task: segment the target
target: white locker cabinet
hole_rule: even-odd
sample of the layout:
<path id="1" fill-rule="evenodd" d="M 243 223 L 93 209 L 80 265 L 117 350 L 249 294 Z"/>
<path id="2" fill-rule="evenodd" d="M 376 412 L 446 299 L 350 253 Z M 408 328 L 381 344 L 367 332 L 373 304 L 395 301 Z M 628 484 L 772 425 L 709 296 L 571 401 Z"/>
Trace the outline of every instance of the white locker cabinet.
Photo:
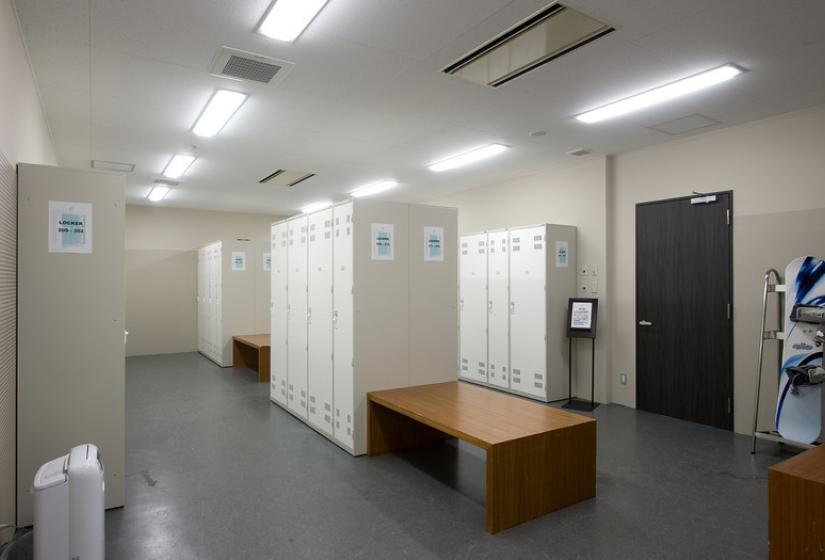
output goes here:
<path id="1" fill-rule="evenodd" d="M 576 227 L 544 224 L 463 236 L 460 241 L 462 254 L 472 246 L 480 246 L 480 239 L 484 238 L 487 248 L 487 297 L 484 307 L 488 324 L 485 345 L 488 361 L 488 380 L 473 376 L 460 369 L 459 375 L 467 379 L 547 402 L 566 398 L 568 393 L 568 361 L 565 325 L 568 299 L 576 294 Z M 483 307 L 475 299 L 474 310 L 467 311 L 468 297 L 461 314 L 462 360 L 465 359 L 465 328 L 474 328 Z M 465 288 L 466 274 L 462 272 L 460 289 L 463 297 L 475 287 L 476 277 L 470 277 L 471 285 Z M 473 321 L 473 325 L 465 325 L 464 320 Z M 470 340 L 477 347 L 480 343 Z"/>
<path id="2" fill-rule="evenodd" d="M 482 233 L 462 237 L 459 249 L 460 253 L 459 267 L 460 289 L 459 299 L 460 321 L 460 374 L 469 380 L 483 383 L 487 383 L 487 307 L 488 303 L 487 292 L 488 260 L 487 249 L 487 235 Z"/>
<path id="3" fill-rule="evenodd" d="M 331 208 L 285 222 L 296 237 L 299 233 L 299 222 L 306 224 L 309 240 L 304 247 L 289 246 L 287 286 L 290 307 L 287 325 L 288 351 L 287 367 L 290 386 L 295 376 L 305 375 L 309 398 L 309 415 L 288 401 L 287 409 L 355 456 L 366 452 L 367 411 L 366 395 L 369 391 L 448 381 L 455 367 L 457 352 L 457 260 L 454 250 L 444 250 L 457 244 L 456 210 L 359 199 L 338 204 Z M 301 324 L 293 315 L 301 303 L 295 294 L 306 293 L 308 323 Z M 304 274 L 299 274 L 294 258 L 305 264 Z M 305 336 L 303 352 L 293 340 Z"/>
<path id="4" fill-rule="evenodd" d="M 197 302 L 198 350 L 222 367 L 232 366 L 232 336 L 269 333 L 270 324 L 262 322 L 260 306 L 266 311 L 270 304 L 270 272 L 263 267 L 263 254 L 270 251 L 268 242 L 256 242 L 245 239 L 215 241 L 198 250 L 198 285 Z"/>
<path id="5" fill-rule="evenodd" d="M 502 388 L 509 388 L 509 365 L 510 361 L 509 348 L 510 311 L 509 306 L 509 232 L 505 230 L 488 233 L 488 359 L 488 379 L 490 384 Z"/>
<path id="6" fill-rule="evenodd" d="M 271 400 L 285 406 L 287 405 L 287 278 L 288 269 L 287 252 L 288 231 L 286 223 L 272 225 L 271 232 L 271 245 L 270 249 L 272 258 L 271 277 L 271 302 L 270 306 L 271 318 L 270 336 L 271 340 L 270 395 Z"/>
<path id="7" fill-rule="evenodd" d="M 308 362 L 307 347 L 308 337 L 307 326 L 308 311 L 307 294 L 308 290 L 307 279 L 307 244 L 307 216 L 301 216 L 287 222 L 288 233 L 287 318 L 287 346 L 288 350 L 287 359 L 288 367 L 287 386 L 288 409 L 306 421 L 307 418 L 307 370 Z"/>
<path id="8" fill-rule="evenodd" d="M 333 379 L 333 315 L 332 280 L 333 253 L 332 228 L 333 212 L 331 208 L 313 214 L 308 217 L 308 346 L 308 418 L 310 425 L 329 436 L 333 436 L 332 411 Z"/>

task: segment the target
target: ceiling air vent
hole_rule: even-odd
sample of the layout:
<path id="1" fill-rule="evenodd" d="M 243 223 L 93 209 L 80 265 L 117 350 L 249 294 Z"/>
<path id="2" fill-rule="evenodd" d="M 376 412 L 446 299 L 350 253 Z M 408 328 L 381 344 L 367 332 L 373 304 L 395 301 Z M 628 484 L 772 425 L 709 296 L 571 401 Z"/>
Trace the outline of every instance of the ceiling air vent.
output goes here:
<path id="1" fill-rule="evenodd" d="M 293 187 L 304 181 L 316 175 L 313 173 L 309 173 L 301 171 L 295 171 L 280 169 L 259 180 L 259 183 L 264 184 L 271 184 L 274 186 Z"/>
<path id="2" fill-rule="evenodd" d="M 210 68 L 210 72 L 216 76 L 241 81 L 254 81 L 269 84 L 274 84 L 282 81 L 295 65 L 291 62 L 245 51 L 227 47 L 221 47 L 216 55 Z"/>
<path id="3" fill-rule="evenodd" d="M 498 87 L 540 66 L 614 31 L 613 27 L 572 8 L 554 2 L 485 43 L 443 69 L 445 73 L 457 76 L 476 83 Z"/>

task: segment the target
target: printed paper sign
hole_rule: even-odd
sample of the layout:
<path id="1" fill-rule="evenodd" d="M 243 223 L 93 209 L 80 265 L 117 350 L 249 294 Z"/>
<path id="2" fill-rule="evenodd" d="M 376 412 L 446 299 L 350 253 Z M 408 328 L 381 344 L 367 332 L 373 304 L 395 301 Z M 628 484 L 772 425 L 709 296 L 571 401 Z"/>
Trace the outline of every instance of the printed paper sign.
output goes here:
<path id="1" fill-rule="evenodd" d="M 424 240 L 425 246 L 424 261 L 444 261 L 444 249 L 443 245 L 444 241 L 444 229 L 441 227 L 424 227 Z"/>
<path id="2" fill-rule="evenodd" d="M 262 257 L 262 266 L 264 271 L 266 272 L 270 272 L 272 268 L 272 258 L 271 253 L 264 253 Z"/>
<path id="3" fill-rule="evenodd" d="M 394 224 L 379 224 L 373 223 L 371 226 L 372 252 L 372 260 L 394 260 Z"/>
<path id="4" fill-rule="evenodd" d="M 577 329 L 590 330 L 592 326 L 592 302 L 573 302 L 572 307 L 570 329 Z"/>
<path id="5" fill-rule="evenodd" d="M 49 234 L 48 251 L 54 253 L 92 253 L 92 203 L 49 201 Z"/>
<path id="6" fill-rule="evenodd" d="M 246 271 L 246 252 L 239 251 L 237 252 L 232 252 L 231 261 L 231 271 Z"/>
<path id="7" fill-rule="evenodd" d="M 567 268 L 569 265 L 569 258 L 568 241 L 556 241 L 555 244 L 556 251 L 555 252 L 555 266 L 561 268 Z"/>

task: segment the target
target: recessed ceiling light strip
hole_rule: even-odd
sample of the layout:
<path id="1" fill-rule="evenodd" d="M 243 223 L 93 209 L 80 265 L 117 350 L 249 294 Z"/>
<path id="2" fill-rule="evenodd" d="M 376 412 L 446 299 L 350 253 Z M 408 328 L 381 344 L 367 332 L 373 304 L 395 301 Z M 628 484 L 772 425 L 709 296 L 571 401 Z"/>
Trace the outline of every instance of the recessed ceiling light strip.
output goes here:
<path id="1" fill-rule="evenodd" d="M 167 164 L 163 172 L 163 176 L 173 179 L 179 178 L 186 173 L 197 158 L 196 156 L 181 154 L 175 154 Z"/>
<path id="2" fill-rule="evenodd" d="M 301 35 L 326 4 L 328 0 L 276 0 L 270 8 L 259 28 L 261 34 L 280 41 L 293 42 Z"/>
<path id="3" fill-rule="evenodd" d="M 454 155 L 429 165 L 428 168 L 432 171 L 438 172 L 445 171 L 472 164 L 499 154 L 509 149 L 509 147 L 501 144 L 490 144 L 469 151 Z"/>
<path id="4" fill-rule="evenodd" d="M 205 107 L 202 111 L 192 129 L 193 133 L 199 136 L 206 137 L 212 137 L 219 133 L 248 97 L 248 95 L 244 93 L 229 90 L 217 89 Z"/>
<path id="5" fill-rule="evenodd" d="M 377 181 L 361 187 L 350 193 L 351 196 L 357 198 L 370 196 L 390 190 L 398 186 L 399 183 L 393 180 L 383 180 L 381 181 Z"/>

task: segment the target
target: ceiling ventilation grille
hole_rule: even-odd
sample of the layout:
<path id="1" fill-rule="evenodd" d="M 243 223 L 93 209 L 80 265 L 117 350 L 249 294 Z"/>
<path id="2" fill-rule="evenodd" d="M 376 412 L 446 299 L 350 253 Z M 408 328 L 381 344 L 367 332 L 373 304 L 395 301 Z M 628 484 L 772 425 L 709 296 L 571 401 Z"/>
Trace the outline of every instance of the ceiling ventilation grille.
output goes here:
<path id="1" fill-rule="evenodd" d="M 498 87 L 540 66 L 589 43 L 615 30 L 613 27 L 572 8 L 555 2 L 485 43 L 443 69 L 444 73 L 455 75 L 473 82 Z"/>
<path id="2" fill-rule="evenodd" d="M 295 171 L 279 169 L 269 175 L 259 180 L 259 184 L 270 184 L 274 186 L 293 187 L 315 176 L 315 174 L 301 171 Z"/>
<path id="3" fill-rule="evenodd" d="M 295 65 L 291 62 L 241 50 L 221 46 L 210 68 L 210 72 L 215 76 L 242 81 L 253 81 L 268 84 L 274 84 L 282 81 Z"/>

